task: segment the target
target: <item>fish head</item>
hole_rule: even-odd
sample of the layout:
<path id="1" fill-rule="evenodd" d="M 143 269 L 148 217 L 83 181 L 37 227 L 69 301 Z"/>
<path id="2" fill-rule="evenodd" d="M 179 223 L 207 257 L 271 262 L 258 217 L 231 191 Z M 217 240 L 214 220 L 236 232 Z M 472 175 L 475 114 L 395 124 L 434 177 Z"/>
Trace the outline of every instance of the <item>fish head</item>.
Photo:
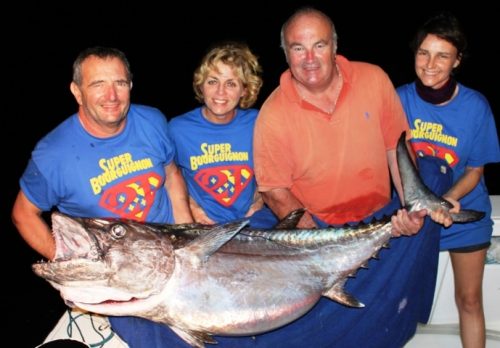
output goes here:
<path id="1" fill-rule="evenodd" d="M 56 246 L 55 258 L 51 261 L 35 263 L 32 267 L 35 274 L 47 280 L 58 290 L 68 305 L 82 307 L 75 303 L 95 304 L 107 301 L 120 302 L 144 299 L 161 292 L 173 271 L 175 258 L 174 248 L 169 236 L 156 230 L 154 226 L 137 222 L 115 219 L 89 218 L 76 218 L 55 211 L 52 215 L 52 229 Z"/>

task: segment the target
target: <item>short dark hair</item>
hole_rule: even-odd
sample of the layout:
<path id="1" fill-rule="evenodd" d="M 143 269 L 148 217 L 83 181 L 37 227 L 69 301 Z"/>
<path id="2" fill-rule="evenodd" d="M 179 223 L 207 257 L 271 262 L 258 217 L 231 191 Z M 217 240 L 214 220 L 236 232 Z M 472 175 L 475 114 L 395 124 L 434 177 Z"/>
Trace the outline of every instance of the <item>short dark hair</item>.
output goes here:
<path id="1" fill-rule="evenodd" d="M 87 48 L 80 52 L 73 64 L 73 81 L 78 85 L 80 85 L 82 81 L 82 73 L 81 68 L 84 61 L 91 56 L 95 56 L 102 59 L 107 58 L 117 58 L 122 61 L 125 66 L 128 80 L 130 83 L 132 80 L 132 75 L 129 62 L 126 56 L 123 52 L 118 49 L 109 47 L 96 46 Z"/>
<path id="2" fill-rule="evenodd" d="M 457 18 L 449 12 L 440 12 L 429 18 L 418 30 L 410 46 L 415 54 L 428 34 L 432 34 L 452 44 L 457 50 L 457 55 L 459 59 L 463 59 L 467 50 L 467 40 L 462 28 Z"/>

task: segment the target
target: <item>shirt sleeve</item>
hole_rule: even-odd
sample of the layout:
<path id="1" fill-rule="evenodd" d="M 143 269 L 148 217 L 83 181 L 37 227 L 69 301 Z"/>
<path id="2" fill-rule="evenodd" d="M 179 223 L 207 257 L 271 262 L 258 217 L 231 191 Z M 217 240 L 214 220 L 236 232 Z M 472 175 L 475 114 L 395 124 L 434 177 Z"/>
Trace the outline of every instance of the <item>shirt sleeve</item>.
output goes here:
<path id="1" fill-rule="evenodd" d="M 20 185 L 23 192 L 30 201 L 42 211 L 47 211 L 49 210 L 58 203 L 57 196 L 51 187 L 49 182 L 41 172 L 32 158 L 30 160 L 20 180 Z"/>
<path id="2" fill-rule="evenodd" d="M 386 149 L 389 150 L 395 149 L 400 136 L 403 131 L 406 131 L 407 139 L 410 135 L 408 121 L 399 97 L 392 83 L 386 73 L 382 71 L 381 80 L 381 91 L 384 91 L 384 101 L 381 120 L 381 128 L 384 136 Z"/>
<path id="3" fill-rule="evenodd" d="M 493 113 L 488 103 L 485 99 L 481 99 L 481 105 L 475 108 L 478 110 L 475 116 L 477 118 L 478 122 L 477 132 L 474 137 L 474 146 L 471 147 L 471 151 L 467 165 L 473 167 L 480 167 L 490 163 L 495 163 L 500 161 L 500 153 L 498 137 Z"/>

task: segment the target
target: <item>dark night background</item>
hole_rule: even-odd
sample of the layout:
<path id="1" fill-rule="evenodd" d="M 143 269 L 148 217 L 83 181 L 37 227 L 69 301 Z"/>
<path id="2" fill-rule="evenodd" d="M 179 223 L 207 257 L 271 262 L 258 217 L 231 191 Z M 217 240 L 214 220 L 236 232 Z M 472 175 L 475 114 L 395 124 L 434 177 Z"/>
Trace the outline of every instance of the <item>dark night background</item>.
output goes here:
<path id="1" fill-rule="evenodd" d="M 417 27 L 432 12 L 445 9 L 455 13 L 461 20 L 469 40 L 470 55 L 458 76 L 459 81 L 483 93 L 491 103 L 498 127 L 500 123 L 500 104 L 495 83 L 498 79 L 498 17 L 492 6 L 484 6 L 478 1 L 459 7 L 438 1 L 409 3 L 391 7 L 382 4 L 364 5 L 360 1 L 350 5 L 337 5 L 335 1 L 287 1 L 283 4 L 211 1 L 202 6 L 187 1 L 169 9 L 169 3 L 153 5 L 141 0 L 134 5 L 121 3 L 75 3 L 73 8 L 51 5 L 45 2 L 34 5 L 20 4 L 17 10 L 3 10 L 2 38 L 3 44 L 3 87 L 2 98 L 4 131 L 3 146 L 7 159 L 4 174 L 7 191 L 1 201 L 3 230 L 0 234 L 1 244 L 8 259 L 4 258 L 2 313 L 7 324 L 3 331 L 26 332 L 9 338 L 17 341 L 16 347 L 33 347 L 41 343 L 63 313 L 65 307 L 57 292 L 31 272 L 30 265 L 41 258 L 20 239 L 10 220 L 10 211 L 19 187 L 18 181 L 38 140 L 76 110 L 76 104 L 69 90 L 72 63 L 78 52 L 89 46 L 100 45 L 117 47 L 127 53 L 134 75 L 132 102 L 157 106 L 169 118 L 187 111 L 197 106 L 191 86 L 193 72 L 209 45 L 224 40 L 238 40 L 246 42 L 259 57 L 264 70 L 264 84 L 257 107 L 278 84 L 280 74 L 287 66 L 279 44 L 279 33 L 282 23 L 298 6 L 312 5 L 324 11 L 332 17 L 339 35 L 338 52 L 352 60 L 362 60 L 380 65 L 389 74 L 395 86 L 414 80 L 413 57 L 408 45 Z M 491 194 L 500 194 L 499 164 L 486 166 L 487 184 Z M 402 7 L 414 7 L 409 12 Z M 10 25 L 4 24 L 8 16 Z"/>

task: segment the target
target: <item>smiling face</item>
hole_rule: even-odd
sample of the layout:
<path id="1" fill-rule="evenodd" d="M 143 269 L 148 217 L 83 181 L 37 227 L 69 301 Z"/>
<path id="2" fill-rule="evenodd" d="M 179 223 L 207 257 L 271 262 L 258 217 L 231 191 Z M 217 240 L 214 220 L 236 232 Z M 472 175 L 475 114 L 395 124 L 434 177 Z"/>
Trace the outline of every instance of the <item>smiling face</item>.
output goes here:
<path id="1" fill-rule="evenodd" d="M 286 55 L 290 69 L 295 79 L 306 88 L 310 90 L 324 90 L 330 85 L 334 77 L 335 71 L 335 53 L 336 49 L 331 25 L 325 18 L 313 13 L 307 13 L 296 18 L 287 26 L 284 36 Z"/>
<path id="2" fill-rule="evenodd" d="M 80 107 L 79 115 L 84 126 L 87 131 L 96 136 L 106 136 L 113 135 L 119 132 L 123 129 L 126 117 L 130 104 L 130 93 L 132 84 L 128 77 L 127 71 L 123 62 L 119 59 L 115 57 L 107 58 L 100 58 L 96 56 L 89 56 L 82 64 L 81 71 L 82 79 L 80 85 L 72 81 L 71 90 Z"/>
<path id="3" fill-rule="evenodd" d="M 428 34 L 422 42 L 417 51 L 415 57 L 415 69 L 417 77 L 421 80 L 422 84 L 433 89 L 437 89 L 443 86 L 448 80 L 454 68 L 458 67 L 460 60 L 457 49 L 453 44 L 432 34 Z"/>
<path id="4" fill-rule="evenodd" d="M 204 82 L 201 87 L 205 106 L 203 110 L 205 116 L 210 122 L 221 124 L 229 123 L 234 118 L 236 109 L 242 96 L 247 92 L 241 80 L 232 67 L 221 62 L 217 62 L 212 70 L 210 69 Z"/>

